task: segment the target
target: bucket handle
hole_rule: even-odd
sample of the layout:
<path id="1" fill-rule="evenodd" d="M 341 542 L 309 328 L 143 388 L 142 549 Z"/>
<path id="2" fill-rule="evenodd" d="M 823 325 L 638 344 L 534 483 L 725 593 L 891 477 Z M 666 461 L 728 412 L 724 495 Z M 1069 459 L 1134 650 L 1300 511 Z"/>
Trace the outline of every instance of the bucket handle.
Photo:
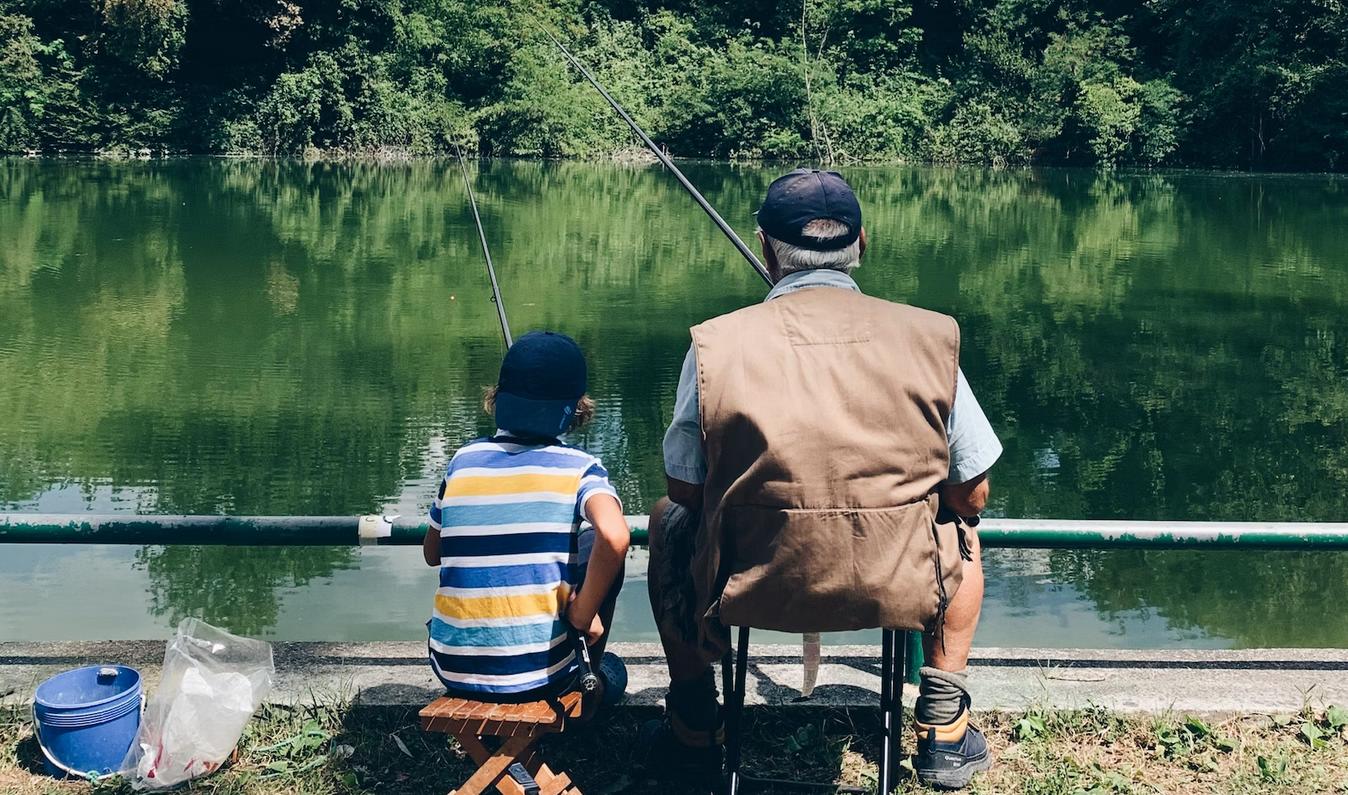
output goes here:
<path id="1" fill-rule="evenodd" d="M 118 776 L 117 771 L 99 775 L 91 771 L 77 771 L 57 760 L 47 747 L 41 736 L 41 723 L 37 714 L 37 705 L 35 701 L 31 707 L 34 732 L 39 747 L 46 761 L 69 777 L 86 781 L 92 784 L 96 784 L 106 779 Z M 140 710 L 143 716 L 146 703 L 146 695 L 142 692 L 140 698 L 141 703 Z"/>

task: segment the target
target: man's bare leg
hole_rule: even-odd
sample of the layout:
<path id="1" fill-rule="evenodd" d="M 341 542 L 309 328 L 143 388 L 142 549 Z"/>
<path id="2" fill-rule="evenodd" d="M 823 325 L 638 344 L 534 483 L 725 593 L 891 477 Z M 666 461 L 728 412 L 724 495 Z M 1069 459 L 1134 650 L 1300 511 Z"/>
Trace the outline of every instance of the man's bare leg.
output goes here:
<path id="1" fill-rule="evenodd" d="M 924 637 L 924 646 L 926 665 L 946 672 L 959 673 L 965 671 L 981 611 L 984 594 L 984 575 L 981 559 L 981 549 L 977 533 L 973 528 L 965 527 L 965 538 L 971 553 L 972 560 L 965 561 L 962 574 L 962 583 L 947 608 L 944 627 L 944 644 L 931 634 Z"/>
<path id="2" fill-rule="evenodd" d="M 922 669 L 915 715 L 919 742 L 914 764 L 918 778 L 924 783 L 946 789 L 958 789 L 968 785 L 973 775 L 990 767 L 991 757 L 986 740 L 969 722 L 969 699 L 966 668 L 982 605 L 984 580 L 979 543 L 973 528 L 965 528 L 965 538 L 971 553 L 964 565 L 962 583 L 945 612 L 944 637 L 927 635 L 924 640 L 927 663 Z"/>

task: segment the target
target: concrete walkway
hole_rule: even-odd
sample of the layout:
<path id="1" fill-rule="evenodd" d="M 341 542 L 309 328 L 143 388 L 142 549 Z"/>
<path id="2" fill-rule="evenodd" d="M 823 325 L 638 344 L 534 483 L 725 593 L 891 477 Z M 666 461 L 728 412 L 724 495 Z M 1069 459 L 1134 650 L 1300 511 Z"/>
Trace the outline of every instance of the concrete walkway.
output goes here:
<path id="1" fill-rule="evenodd" d="M 1018 649 L 979 649 L 971 665 L 975 705 L 979 709 L 1020 710 L 1030 707 L 1073 708 L 1096 705 L 1123 712 L 1272 713 L 1297 711 L 1304 703 L 1348 705 L 1348 650 L 1129 651 Z M 350 700 L 368 706 L 419 707 L 437 695 L 436 683 L 425 662 L 425 644 L 410 642 L 385 643 L 275 643 L 277 678 L 273 701 Z M 114 662 L 137 666 L 153 691 L 164 649 L 162 641 L 118 642 L 0 643 L 0 703 L 27 703 L 36 685 L 55 672 L 83 665 Z M 878 703 L 878 648 L 856 646 L 824 646 L 818 688 L 805 704 L 871 706 Z M 798 698 L 802 679 L 799 646 L 765 645 L 752 647 L 749 683 L 749 703 L 790 704 Z M 627 661 L 630 673 L 629 702 L 652 705 L 662 699 L 666 682 L 660 650 L 652 644 L 616 644 L 611 648 Z M 911 703 L 914 687 L 905 690 Z"/>

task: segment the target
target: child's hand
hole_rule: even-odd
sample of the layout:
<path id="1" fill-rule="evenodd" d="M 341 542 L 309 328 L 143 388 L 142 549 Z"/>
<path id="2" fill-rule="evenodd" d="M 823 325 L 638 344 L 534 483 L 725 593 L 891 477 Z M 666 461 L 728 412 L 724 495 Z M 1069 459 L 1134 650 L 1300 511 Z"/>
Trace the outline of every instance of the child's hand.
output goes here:
<path id="1" fill-rule="evenodd" d="M 594 645 L 600 640 L 604 632 L 604 625 L 598 614 L 594 614 L 588 624 L 583 626 L 584 617 L 577 608 L 578 601 L 572 600 L 568 606 L 567 611 L 567 619 L 571 626 L 584 635 L 587 645 Z"/>

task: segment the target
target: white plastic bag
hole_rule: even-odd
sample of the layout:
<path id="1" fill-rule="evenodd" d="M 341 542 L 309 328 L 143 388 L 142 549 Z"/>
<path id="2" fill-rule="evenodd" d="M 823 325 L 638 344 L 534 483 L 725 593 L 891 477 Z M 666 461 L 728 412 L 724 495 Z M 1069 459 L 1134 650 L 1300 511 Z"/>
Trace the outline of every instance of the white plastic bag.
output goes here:
<path id="1" fill-rule="evenodd" d="M 190 617 L 182 621 L 166 650 L 160 684 L 149 701 L 136 739 L 119 772 L 137 790 L 167 788 L 216 770 L 232 753 L 248 721 L 271 689 L 274 669 L 271 645 L 262 641 L 239 637 Z"/>

